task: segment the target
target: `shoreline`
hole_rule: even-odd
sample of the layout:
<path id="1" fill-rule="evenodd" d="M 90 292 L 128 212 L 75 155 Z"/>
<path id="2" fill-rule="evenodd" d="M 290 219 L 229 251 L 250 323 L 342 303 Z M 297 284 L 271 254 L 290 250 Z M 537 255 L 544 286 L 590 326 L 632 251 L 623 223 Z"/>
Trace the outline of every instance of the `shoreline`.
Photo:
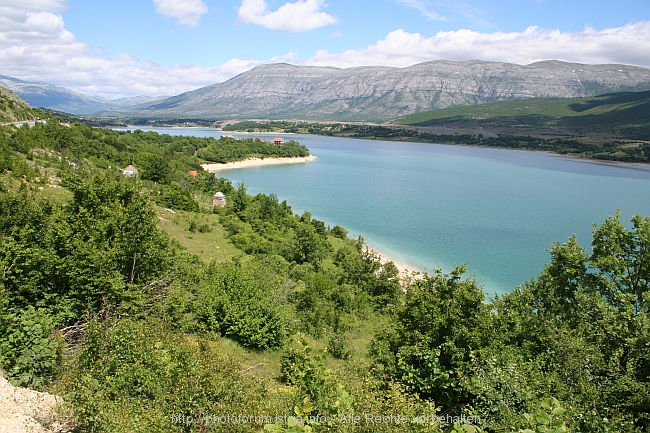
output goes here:
<path id="1" fill-rule="evenodd" d="M 564 158 L 574 160 L 594 163 L 613 164 L 624 166 L 650 167 L 650 162 L 628 161 L 612 160 L 591 158 L 575 154 L 564 154 L 550 150 L 527 148 L 523 147 L 519 148 L 504 146 L 493 146 L 476 144 L 441 142 L 435 142 L 427 140 L 411 140 L 398 137 L 361 137 L 342 135 L 332 135 L 335 137 L 375 141 L 374 140 L 398 143 L 413 143 L 432 144 L 450 146 L 470 147 L 488 149 L 494 149 L 518 151 L 545 153 L 552 157 Z M 307 134 L 313 135 L 326 136 L 323 134 Z"/>
<path id="2" fill-rule="evenodd" d="M 398 277 L 403 288 L 405 291 L 415 279 L 422 279 L 426 270 L 418 270 L 414 267 L 395 260 L 383 253 L 370 247 L 369 245 L 364 243 L 364 249 L 376 257 L 382 265 L 391 262 L 395 265 L 398 270 Z"/>
<path id="3" fill-rule="evenodd" d="M 228 163 L 211 163 L 201 164 L 201 167 L 206 171 L 210 173 L 214 173 L 225 170 L 274 165 L 301 163 L 306 163 L 315 161 L 317 157 L 313 155 L 311 155 L 304 157 L 271 157 L 265 158 L 253 157 L 243 160 L 227 162 Z"/>
<path id="4" fill-rule="evenodd" d="M 211 163 L 201 164 L 202 169 L 210 173 L 215 173 L 226 170 L 275 165 L 313 162 L 318 158 L 314 155 L 310 155 L 305 157 L 271 157 L 265 158 L 253 157 L 238 161 L 233 161 L 226 163 Z M 393 259 L 389 256 L 371 247 L 367 244 L 364 244 L 365 251 L 370 253 L 377 258 L 382 265 L 391 262 L 395 265 L 398 271 L 398 277 L 402 286 L 405 290 L 415 279 L 422 278 L 426 270 L 420 270 L 401 262 Z"/>

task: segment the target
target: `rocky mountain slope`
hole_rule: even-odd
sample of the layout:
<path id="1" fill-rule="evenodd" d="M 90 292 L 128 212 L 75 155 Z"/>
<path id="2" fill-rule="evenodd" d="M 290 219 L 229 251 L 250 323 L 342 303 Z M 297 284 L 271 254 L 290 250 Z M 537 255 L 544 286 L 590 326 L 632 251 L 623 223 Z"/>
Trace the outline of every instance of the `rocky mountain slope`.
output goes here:
<path id="1" fill-rule="evenodd" d="M 10 90 L 0 86 L 0 123 L 7 123 L 31 120 L 35 117 L 29 105 Z"/>
<path id="2" fill-rule="evenodd" d="M 153 104 L 141 106 L 128 114 L 144 117 L 221 118 L 295 118 L 319 120 L 381 120 L 416 112 L 461 105 L 472 105 L 496 101 L 538 97 L 583 97 L 623 91 L 640 91 L 650 89 L 650 69 L 623 65 L 590 65 L 548 61 L 524 65 L 477 61 L 457 62 L 437 61 L 419 64 L 405 68 L 376 67 L 339 68 L 295 66 L 284 64 L 262 65 L 222 83 L 194 90 Z"/>
<path id="3" fill-rule="evenodd" d="M 77 93 L 65 88 L 51 85 L 46 83 L 32 82 L 21 80 L 11 77 L 0 75 L 0 85 L 12 91 L 29 103 L 33 107 L 47 108 L 82 115 L 101 111 L 107 109 L 109 101 L 102 98 L 90 97 Z"/>

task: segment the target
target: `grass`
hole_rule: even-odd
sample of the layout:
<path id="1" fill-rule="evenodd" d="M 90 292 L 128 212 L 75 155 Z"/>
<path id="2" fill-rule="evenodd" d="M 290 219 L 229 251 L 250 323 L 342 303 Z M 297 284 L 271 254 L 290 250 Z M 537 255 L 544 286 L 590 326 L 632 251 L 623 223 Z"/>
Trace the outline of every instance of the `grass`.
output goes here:
<path id="1" fill-rule="evenodd" d="M 227 353 L 235 359 L 242 360 L 242 374 L 253 375 L 261 380 L 266 379 L 271 383 L 280 377 L 280 370 L 282 351 L 281 349 L 275 349 L 255 350 L 245 348 L 235 341 L 224 337 L 219 337 L 209 342 L 218 353 Z"/>
<path id="2" fill-rule="evenodd" d="M 214 262 L 221 263 L 228 261 L 233 257 L 244 253 L 231 244 L 223 227 L 219 222 L 219 215 L 211 213 L 199 213 L 178 211 L 157 207 L 156 211 L 159 221 L 159 227 L 173 238 L 180 242 L 183 247 L 206 263 Z M 190 230 L 191 226 L 197 227 L 195 231 Z"/>

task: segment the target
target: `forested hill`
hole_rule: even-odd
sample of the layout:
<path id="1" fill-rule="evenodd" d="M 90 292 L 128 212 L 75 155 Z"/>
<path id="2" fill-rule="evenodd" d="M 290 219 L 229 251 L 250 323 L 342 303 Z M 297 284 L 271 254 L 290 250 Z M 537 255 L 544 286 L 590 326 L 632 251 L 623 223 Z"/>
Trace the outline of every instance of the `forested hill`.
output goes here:
<path id="1" fill-rule="evenodd" d="M 574 238 L 550 246 L 549 263 L 538 277 L 496 300 L 486 299 L 480 284 L 464 274 L 464 268 L 400 278 L 393 263 L 382 264 L 364 248 L 362 239 L 348 239 L 345 227 L 329 227 L 306 212 L 298 216 L 277 195 L 248 195 L 245 187 L 200 171 L 196 147 L 209 142 L 182 137 L 110 131 L 50 120 L 32 126 L 0 126 L 0 368 L 14 384 L 48 391 L 63 397 L 62 419 L 68 430 L 95 432 L 403 432 L 643 432 L 650 427 L 650 217 L 635 216 L 629 225 L 616 214 L 595 227 L 589 252 Z M 117 169 L 130 161 L 139 164 L 140 177 L 126 177 Z M 226 206 L 211 206 L 216 190 L 226 195 Z"/>
<path id="2" fill-rule="evenodd" d="M 650 140 L 650 91 L 607 94 L 589 98 L 537 98 L 515 101 L 505 101 L 469 107 L 459 107 L 423 112 L 399 118 L 398 123 L 406 125 L 427 126 L 431 127 L 440 126 L 463 129 L 480 128 L 493 133 L 527 135 L 553 134 L 630 139 Z"/>

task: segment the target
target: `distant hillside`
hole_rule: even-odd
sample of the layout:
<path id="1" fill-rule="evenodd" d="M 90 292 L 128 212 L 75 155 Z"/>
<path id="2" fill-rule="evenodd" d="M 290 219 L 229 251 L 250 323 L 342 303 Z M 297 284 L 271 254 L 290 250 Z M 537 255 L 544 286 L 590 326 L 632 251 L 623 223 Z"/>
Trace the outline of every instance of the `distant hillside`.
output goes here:
<path id="1" fill-rule="evenodd" d="M 108 106 L 109 101 L 102 98 L 90 97 L 77 93 L 65 88 L 55 86 L 45 83 L 29 82 L 6 76 L 0 75 L 0 84 L 14 92 L 34 107 L 45 108 L 78 114 L 89 114 L 105 110 Z"/>
<path id="2" fill-rule="evenodd" d="M 35 117 L 31 108 L 27 103 L 12 92 L 4 87 L 0 87 L 0 123 L 19 122 L 17 121 L 31 120 Z"/>
<path id="3" fill-rule="evenodd" d="M 50 109 L 78 115 L 89 115 L 108 110 L 121 110 L 147 103 L 148 104 L 160 98 L 144 97 L 121 98 L 114 100 L 84 95 L 62 87 L 40 82 L 30 82 L 11 77 L 0 75 L 0 85 L 12 91 L 34 107 Z"/>
<path id="4" fill-rule="evenodd" d="M 262 65 L 224 82 L 182 94 L 128 113 L 132 116 L 154 118 L 188 117 L 214 119 L 234 118 L 239 119 L 263 118 L 268 119 L 343 120 L 385 120 L 412 113 L 455 106 L 474 105 L 505 100 L 514 100 L 532 98 L 559 98 L 588 97 L 606 93 L 650 90 L 650 69 L 623 65 L 588 65 L 551 61 L 539 62 L 524 66 L 504 63 L 473 61 L 462 62 L 436 61 L 403 68 L 375 67 L 339 68 L 295 66 L 284 64 Z"/>
<path id="5" fill-rule="evenodd" d="M 538 98 L 514 101 L 506 101 L 468 107 L 455 107 L 442 110 L 434 110 L 405 116 L 398 119 L 399 124 L 429 127 L 481 128 L 500 133 L 534 134 L 547 133 L 553 134 L 614 137 L 646 140 L 650 140 L 650 91 L 617 93 L 588 98 L 576 98 L 562 99 L 556 98 L 542 99 Z"/>

